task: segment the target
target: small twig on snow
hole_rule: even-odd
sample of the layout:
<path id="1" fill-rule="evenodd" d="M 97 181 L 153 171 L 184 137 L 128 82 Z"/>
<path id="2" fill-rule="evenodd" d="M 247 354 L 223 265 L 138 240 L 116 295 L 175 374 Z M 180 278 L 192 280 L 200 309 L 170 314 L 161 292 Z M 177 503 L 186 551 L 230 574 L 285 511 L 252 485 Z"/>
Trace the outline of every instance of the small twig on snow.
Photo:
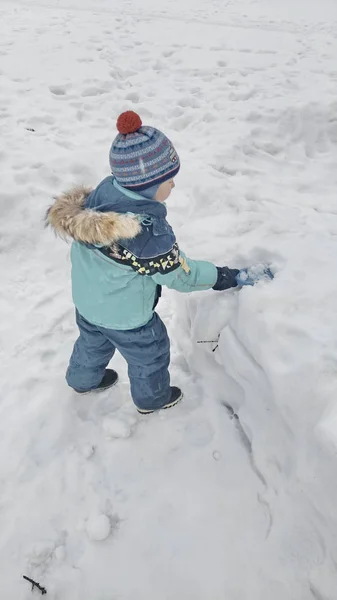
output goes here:
<path id="1" fill-rule="evenodd" d="M 43 595 L 47 594 L 47 590 L 38 583 L 33 580 L 30 578 L 24 575 L 23 578 L 24 579 L 28 581 L 28 582 L 32 584 L 32 591 L 34 591 L 34 588 L 37 588 L 41 593 Z"/>
<path id="2" fill-rule="evenodd" d="M 213 351 L 214 353 L 219 346 L 219 343 L 220 335 L 219 333 L 217 340 L 205 340 L 197 341 L 198 344 L 203 344 L 214 343 L 216 344 L 215 348 L 212 349 L 212 353 Z"/>

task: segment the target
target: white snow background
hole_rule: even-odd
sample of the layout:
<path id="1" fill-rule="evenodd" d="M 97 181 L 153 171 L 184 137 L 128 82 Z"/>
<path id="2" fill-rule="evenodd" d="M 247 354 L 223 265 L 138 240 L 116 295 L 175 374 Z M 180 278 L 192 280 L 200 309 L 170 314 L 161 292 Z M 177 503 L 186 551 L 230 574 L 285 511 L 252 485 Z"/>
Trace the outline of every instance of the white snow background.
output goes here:
<path id="1" fill-rule="evenodd" d="M 84 0 L 0 1 L 0 255 L 1 277 L 0 529 L 0 600 L 27 600 L 39 596 L 21 576 L 26 574 L 46 586 L 50 600 L 335 600 L 337 596 L 337 94 L 337 4 L 335 0 L 221 0 L 195 1 Z M 172 381 L 184 389 L 185 401 L 173 410 L 143 418 L 136 413 L 130 398 L 125 364 L 119 356 L 112 362 L 122 376 L 118 387 L 100 396 L 77 397 L 67 386 L 63 377 L 76 334 L 70 290 L 69 247 L 43 228 L 43 216 L 54 195 L 78 183 L 94 185 L 109 172 L 108 156 L 118 114 L 125 109 L 137 110 L 145 123 L 160 127 L 173 141 L 182 159 L 182 169 L 169 204 L 169 217 L 182 247 L 190 256 L 237 268 L 266 260 L 276 269 L 275 281 L 227 293 L 209 292 L 184 296 L 166 290 L 158 310 L 169 328 L 172 344 Z M 201 340 L 216 340 L 220 332 L 219 344 L 196 344 Z"/>

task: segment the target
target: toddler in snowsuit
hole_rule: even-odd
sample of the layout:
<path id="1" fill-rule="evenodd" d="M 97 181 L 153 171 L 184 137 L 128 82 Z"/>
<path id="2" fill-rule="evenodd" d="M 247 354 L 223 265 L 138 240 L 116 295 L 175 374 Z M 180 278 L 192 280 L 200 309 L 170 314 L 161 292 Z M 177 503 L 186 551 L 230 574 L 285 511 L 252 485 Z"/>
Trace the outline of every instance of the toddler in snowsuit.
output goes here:
<path id="1" fill-rule="evenodd" d="M 191 260 L 180 250 L 173 231 L 166 219 L 167 211 L 164 203 L 174 186 L 174 179 L 180 168 L 179 158 L 172 144 L 163 133 L 153 127 L 143 126 L 139 116 L 132 112 L 122 113 L 117 122 L 118 134 L 110 149 L 110 164 L 112 175 L 106 178 L 93 190 L 80 187 L 58 197 L 47 213 L 47 221 L 60 236 L 73 238 L 71 251 L 73 300 L 76 308 L 76 319 L 80 334 L 74 346 L 66 376 L 69 386 L 79 393 L 109 388 L 119 379 L 116 372 L 106 367 L 117 349 L 127 361 L 132 397 L 139 412 L 148 413 L 175 405 L 182 397 L 181 389 L 170 386 L 169 366 L 170 360 L 170 344 L 165 326 L 155 311 L 163 285 L 181 292 L 189 292 L 212 289 L 223 290 L 237 286 L 238 269 L 219 268 L 209 262 Z"/>

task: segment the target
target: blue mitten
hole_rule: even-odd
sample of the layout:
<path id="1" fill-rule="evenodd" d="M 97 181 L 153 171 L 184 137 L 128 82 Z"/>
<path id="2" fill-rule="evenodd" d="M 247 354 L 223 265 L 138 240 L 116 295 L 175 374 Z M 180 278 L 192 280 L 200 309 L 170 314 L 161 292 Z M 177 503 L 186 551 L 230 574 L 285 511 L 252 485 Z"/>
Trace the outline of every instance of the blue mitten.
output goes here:
<path id="1" fill-rule="evenodd" d="M 239 286 L 243 286 L 247 285 L 254 286 L 258 281 L 263 280 L 273 280 L 274 276 L 270 268 L 263 265 L 257 265 L 249 268 L 241 269 L 236 277 L 236 280 Z"/>

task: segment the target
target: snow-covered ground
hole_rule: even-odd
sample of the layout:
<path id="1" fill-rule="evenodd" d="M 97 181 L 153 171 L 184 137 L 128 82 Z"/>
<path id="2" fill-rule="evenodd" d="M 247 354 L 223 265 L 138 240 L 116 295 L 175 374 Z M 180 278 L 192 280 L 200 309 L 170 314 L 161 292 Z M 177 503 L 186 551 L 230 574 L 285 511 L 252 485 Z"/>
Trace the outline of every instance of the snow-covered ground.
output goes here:
<path id="1" fill-rule="evenodd" d="M 55 600 L 335 600 L 337 587 L 337 200 L 337 5 L 335 0 L 238 0 L 197 2 L 190 0 L 125 0 L 23 0 L 19 2 L 0 0 L 0 142 L 1 392 L 0 415 L 0 600 L 28 600 L 33 596 L 24 574 L 41 582 Z M 172 380 L 185 389 L 185 401 L 171 411 L 144 418 L 136 413 L 129 396 L 125 364 L 119 357 L 113 363 L 121 374 L 120 386 L 100 396 L 76 397 L 67 387 L 63 376 L 76 334 L 70 291 L 69 247 L 43 228 L 43 216 L 54 195 L 75 183 L 96 184 L 108 171 L 108 149 L 114 136 L 116 115 L 129 107 L 139 112 L 144 122 L 162 128 L 173 140 L 184 164 L 168 212 L 181 246 L 190 256 L 236 267 L 263 261 L 272 263 L 277 272 L 274 282 L 224 294 L 212 292 L 183 296 L 167 290 L 158 310 L 168 325 L 172 340 Z M 215 344 L 196 344 L 202 340 L 216 340 L 220 333 L 218 349 Z"/>

